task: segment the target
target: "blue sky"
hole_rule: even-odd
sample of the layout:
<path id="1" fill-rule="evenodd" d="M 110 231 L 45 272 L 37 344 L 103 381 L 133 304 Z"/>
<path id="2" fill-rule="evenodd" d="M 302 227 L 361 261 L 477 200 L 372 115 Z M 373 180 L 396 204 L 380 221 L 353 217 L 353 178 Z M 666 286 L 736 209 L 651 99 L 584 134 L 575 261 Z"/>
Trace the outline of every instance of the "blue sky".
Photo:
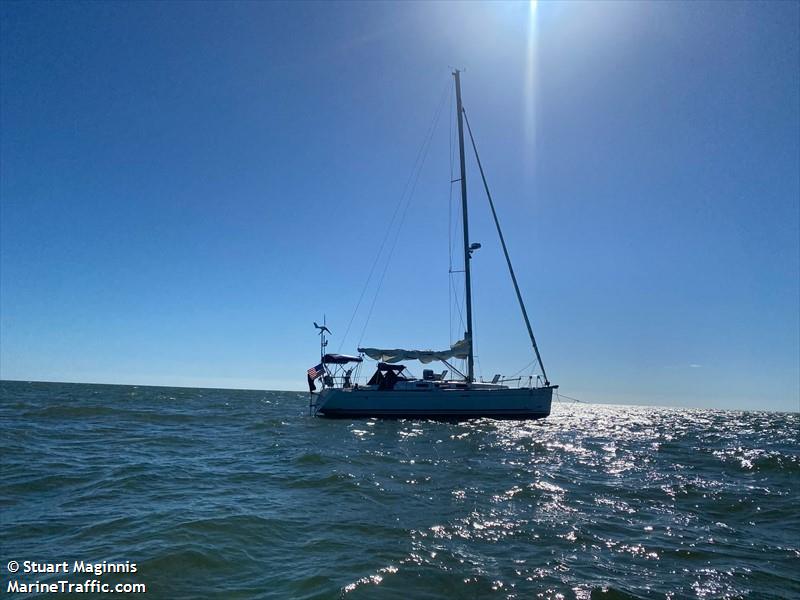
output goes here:
<path id="1" fill-rule="evenodd" d="M 455 337 L 448 292 L 450 66 L 462 67 L 465 102 L 549 376 L 567 394 L 591 401 L 800 410 L 800 114 L 800 3 L 542 2 L 532 16 L 528 3 L 2 3 L 0 85 L 0 374 L 1 378 L 300 390 L 319 349 L 311 323 L 326 314 L 337 350 L 437 107 L 445 102 L 362 343 L 375 346 L 446 347 Z M 473 262 L 478 373 L 515 372 L 533 358 L 473 163 L 469 161 L 472 240 L 483 243 Z M 374 292 L 374 276 L 341 351 L 355 351 Z"/>

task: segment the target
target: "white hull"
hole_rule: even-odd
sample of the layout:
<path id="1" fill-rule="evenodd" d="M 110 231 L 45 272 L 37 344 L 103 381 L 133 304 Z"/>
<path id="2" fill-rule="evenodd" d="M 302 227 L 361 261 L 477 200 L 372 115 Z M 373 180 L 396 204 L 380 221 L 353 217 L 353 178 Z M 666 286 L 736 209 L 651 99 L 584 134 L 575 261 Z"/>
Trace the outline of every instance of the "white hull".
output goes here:
<path id="1" fill-rule="evenodd" d="M 459 389 L 395 390 L 355 389 L 327 388 L 320 392 L 316 406 L 318 415 L 333 418 L 366 417 L 434 419 L 464 419 L 481 417 L 515 419 L 534 419 L 546 417 L 550 414 L 553 386 L 538 388 Z"/>

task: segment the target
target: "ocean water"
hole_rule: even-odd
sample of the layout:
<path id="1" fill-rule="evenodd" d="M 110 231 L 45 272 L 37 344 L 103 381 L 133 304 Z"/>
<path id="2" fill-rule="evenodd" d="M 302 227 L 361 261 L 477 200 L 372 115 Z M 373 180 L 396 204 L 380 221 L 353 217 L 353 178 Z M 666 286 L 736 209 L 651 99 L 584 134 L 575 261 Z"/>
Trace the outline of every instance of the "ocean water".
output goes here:
<path id="1" fill-rule="evenodd" d="M 556 403 L 550 419 L 534 422 L 480 420 L 461 423 L 316 419 L 307 415 L 307 395 L 303 393 L 1 382 L 0 572 L 4 595 L 10 582 L 85 581 L 95 575 L 8 573 L 8 561 L 109 563 L 135 564 L 136 572 L 102 574 L 97 580 L 146 584 L 146 598 L 345 598 L 350 599 L 555 598 L 800 598 L 800 419 L 796 413 L 742 412 Z"/>

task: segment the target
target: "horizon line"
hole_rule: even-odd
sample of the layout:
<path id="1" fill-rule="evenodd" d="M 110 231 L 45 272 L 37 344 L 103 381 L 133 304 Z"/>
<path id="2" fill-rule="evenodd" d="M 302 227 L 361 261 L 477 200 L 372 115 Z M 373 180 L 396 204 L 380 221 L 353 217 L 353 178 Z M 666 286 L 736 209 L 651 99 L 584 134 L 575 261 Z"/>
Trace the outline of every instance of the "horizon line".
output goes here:
<path id="1" fill-rule="evenodd" d="M 128 387 L 144 387 L 161 388 L 210 390 L 269 392 L 307 394 L 310 392 L 299 390 L 285 390 L 250 388 L 204 387 L 181 385 L 165 385 L 143 384 L 90 382 L 64 381 L 57 381 L 6 379 L 0 378 L 0 383 L 29 383 L 81 385 L 98 385 Z M 751 410 L 736 408 L 732 408 L 685 406 L 673 406 L 658 404 L 617 403 L 597 401 L 593 402 L 582 400 L 566 400 L 556 399 L 561 404 L 582 404 L 612 406 L 630 406 L 676 410 L 704 410 L 755 413 L 761 412 L 785 414 L 800 414 L 800 410 L 781 410 L 767 409 Z"/>

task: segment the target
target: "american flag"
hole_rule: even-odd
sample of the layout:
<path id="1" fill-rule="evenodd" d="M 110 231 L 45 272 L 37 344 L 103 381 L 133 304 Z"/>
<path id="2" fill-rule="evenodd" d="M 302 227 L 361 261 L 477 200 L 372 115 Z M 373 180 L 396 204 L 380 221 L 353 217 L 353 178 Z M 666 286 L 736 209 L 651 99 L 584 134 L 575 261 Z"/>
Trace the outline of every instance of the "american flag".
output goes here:
<path id="1" fill-rule="evenodd" d="M 308 369 L 307 373 L 309 378 L 313 380 L 323 375 L 324 373 L 324 368 L 322 362 L 316 366 Z"/>

